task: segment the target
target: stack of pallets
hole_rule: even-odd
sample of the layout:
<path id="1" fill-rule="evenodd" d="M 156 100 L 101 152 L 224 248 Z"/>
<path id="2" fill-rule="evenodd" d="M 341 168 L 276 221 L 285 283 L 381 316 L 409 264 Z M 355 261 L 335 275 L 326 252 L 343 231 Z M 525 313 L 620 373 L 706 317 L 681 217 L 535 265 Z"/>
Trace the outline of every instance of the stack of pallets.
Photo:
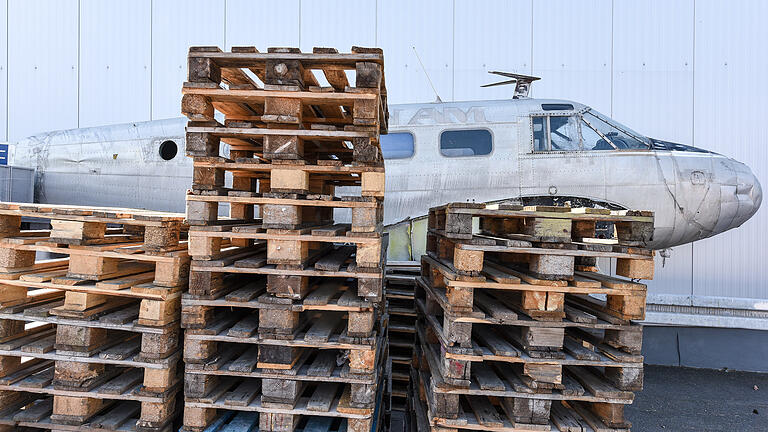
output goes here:
<path id="1" fill-rule="evenodd" d="M 414 291 L 417 277 L 420 271 L 420 263 L 416 261 L 388 261 L 386 266 L 385 279 L 385 294 L 389 319 L 388 333 L 389 354 L 386 368 L 387 384 L 387 393 L 385 394 L 386 412 L 391 431 L 398 431 L 403 430 L 406 418 L 405 414 L 415 338 L 415 325 L 417 313 L 414 297 Z"/>
<path id="2" fill-rule="evenodd" d="M 383 311 L 383 264 L 387 240 L 381 233 L 384 168 L 378 138 L 387 126 L 386 96 L 381 49 L 354 48 L 347 55 L 324 47 L 305 54 L 294 48 L 271 48 L 264 54 L 251 47 L 234 47 L 230 53 L 207 47 L 192 47 L 189 53 L 189 81 L 183 87 L 182 110 L 190 121 L 187 128 L 187 155 L 194 158 L 193 186 L 186 199 L 192 259 L 189 293 L 182 300 L 182 324 L 184 328 L 185 390 L 184 430 L 192 431 L 258 428 L 263 431 L 326 430 L 372 431 L 377 428 L 386 350 L 386 315 Z M 353 72 L 355 87 L 351 86 L 346 72 Z M 321 77 L 331 85 L 324 87 L 317 81 Z M 228 205 L 229 216 L 218 215 Z M 348 223 L 333 223 L 346 217 Z"/>
<path id="3" fill-rule="evenodd" d="M 531 430 L 589 431 L 628 430 L 631 424 L 623 417 L 623 406 L 633 402 L 634 392 L 642 389 L 641 327 L 631 322 L 644 318 L 646 286 L 633 280 L 653 278 L 653 252 L 644 247 L 654 231 L 652 213 L 563 207 L 531 207 L 458 203 L 431 209 L 427 245 L 416 295 L 420 316 L 417 325 L 418 368 L 413 370 L 414 392 L 410 401 L 417 429 L 479 429 L 504 431 Z M 597 259 L 615 258 L 615 277 L 597 273 Z M 473 218 L 478 227 L 473 233 Z"/>
<path id="4" fill-rule="evenodd" d="M 148 431 L 171 431 L 173 418 L 179 411 L 181 385 L 179 316 L 181 292 L 186 286 L 189 264 L 185 241 L 181 240 L 184 215 L 141 210 L 12 203 L 0 203 L 0 376 L 0 424 L 15 428 L 31 427 L 51 430 Z M 50 223 L 51 230 L 22 230 L 22 217 Z M 62 258 L 39 259 L 45 252 Z"/>

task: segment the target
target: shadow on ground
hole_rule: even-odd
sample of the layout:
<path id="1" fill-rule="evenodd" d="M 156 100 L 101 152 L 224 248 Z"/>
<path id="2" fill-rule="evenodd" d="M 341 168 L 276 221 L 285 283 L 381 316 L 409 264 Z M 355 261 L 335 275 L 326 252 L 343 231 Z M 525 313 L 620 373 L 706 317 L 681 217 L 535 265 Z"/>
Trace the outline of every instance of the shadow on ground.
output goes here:
<path id="1" fill-rule="evenodd" d="M 635 402 L 626 408 L 625 416 L 633 425 L 632 432 L 679 431 L 726 431 L 730 432 L 757 431 L 768 431 L 768 374 L 655 366 L 646 365 L 644 373 L 644 390 L 636 395 Z"/>

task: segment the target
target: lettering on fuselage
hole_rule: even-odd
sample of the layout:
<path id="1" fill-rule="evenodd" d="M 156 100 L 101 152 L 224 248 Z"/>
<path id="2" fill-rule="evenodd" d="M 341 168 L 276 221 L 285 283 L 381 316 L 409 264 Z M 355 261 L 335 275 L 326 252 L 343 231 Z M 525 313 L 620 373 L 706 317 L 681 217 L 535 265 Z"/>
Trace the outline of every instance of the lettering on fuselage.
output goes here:
<path id="1" fill-rule="evenodd" d="M 470 107 L 466 111 L 456 107 L 425 107 L 420 109 L 405 123 L 400 122 L 401 109 L 390 109 L 390 123 L 396 125 L 400 124 L 407 125 L 421 125 L 452 124 L 489 123 L 485 116 L 485 109 L 482 107 Z"/>

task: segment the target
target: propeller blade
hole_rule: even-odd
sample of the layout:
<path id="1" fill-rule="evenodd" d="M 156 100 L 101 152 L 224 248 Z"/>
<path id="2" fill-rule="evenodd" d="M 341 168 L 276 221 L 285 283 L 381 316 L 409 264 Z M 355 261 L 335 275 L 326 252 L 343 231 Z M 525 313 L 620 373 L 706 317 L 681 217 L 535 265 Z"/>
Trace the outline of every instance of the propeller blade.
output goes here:
<path id="1" fill-rule="evenodd" d="M 499 82 L 482 85 L 480 86 L 483 87 L 489 87 L 503 85 L 514 84 L 518 81 L 516 79 L 512 79 L 512 80 L 503 81 Z"/>
<path id="2" fill-rule="evenodd" d="M 540 77 L 531 76 L 527 75 L 512 73 L 500 71 L 490 71 L 489 73 L 519 80 L 524 81 L 535 81 L 540 79 Z"/>

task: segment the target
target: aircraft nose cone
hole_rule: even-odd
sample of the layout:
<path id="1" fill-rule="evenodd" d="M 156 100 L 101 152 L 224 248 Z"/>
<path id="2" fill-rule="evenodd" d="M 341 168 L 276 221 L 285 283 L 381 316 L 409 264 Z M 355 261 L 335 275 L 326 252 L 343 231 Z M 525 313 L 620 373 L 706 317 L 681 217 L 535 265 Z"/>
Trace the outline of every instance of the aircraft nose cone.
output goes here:
<path id="1" fill-rule="evenodd" d="M 739 198 L 739 209 L 737 213 L 737 218 L 739 221 L 739 225 L 749 219 L 758 211 L 762 201 L 762 189 L 759 181 L 752 171 L 744 164 L 744 170 L 739 173 L 738 178 L 737 194 Z"/>

